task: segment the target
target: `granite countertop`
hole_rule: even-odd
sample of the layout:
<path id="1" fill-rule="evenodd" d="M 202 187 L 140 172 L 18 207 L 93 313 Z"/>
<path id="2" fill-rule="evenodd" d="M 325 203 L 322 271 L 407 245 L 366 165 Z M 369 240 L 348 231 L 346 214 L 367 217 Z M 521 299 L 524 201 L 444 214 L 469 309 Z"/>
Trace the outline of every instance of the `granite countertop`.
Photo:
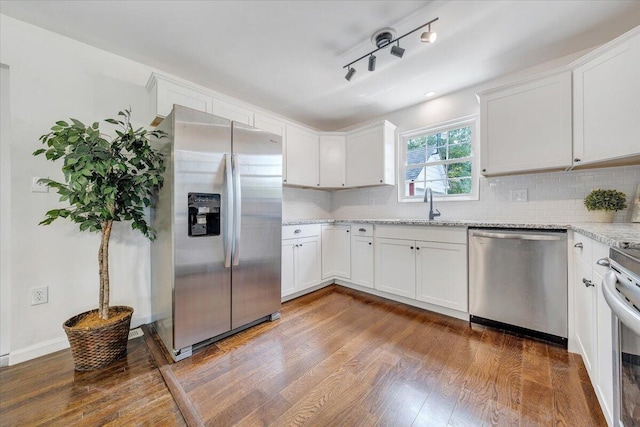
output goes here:
<path id="1" fill-rule="evenodd" d="M 365 223 L 385 225 L 399 225 L 453 227 L 471 227 L 504 228 L 551 229 L 569 229 L 609 246 L 640 249 L 640 223 L 592 223 L 560 224 L 538 223 L 492 222 L 483 221 L 463 220 L 454 221 L 450 220 L 435 220 L 431 221 L 422 219 L 317 219 L 313 220 L 292 220 L 284 221 L 283 225 L 323 224 L 340 223 Z"/>

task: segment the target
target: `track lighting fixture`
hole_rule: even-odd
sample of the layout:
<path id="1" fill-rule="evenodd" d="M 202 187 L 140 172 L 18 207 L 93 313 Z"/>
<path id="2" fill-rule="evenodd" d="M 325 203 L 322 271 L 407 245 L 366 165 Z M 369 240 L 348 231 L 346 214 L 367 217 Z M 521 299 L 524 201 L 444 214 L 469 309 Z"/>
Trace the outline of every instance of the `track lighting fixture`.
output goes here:
<path id="1" fill-rule="evenodd" d="M 376 44 L 377 48 L 370 52 L 349 63 L 342 67 L 348 69 L 345 78 L 349 82 L 357 70 L 351 66 L 364 58 L 368 57 L 368 71 L 374 71 L 376 66 L 376 57 L 374 53 L 395 43 L 391 48 L 390 53 L 399 58 L 403 57 L 405 49 L 400 47 L 399 40 L 413 33 L 422 28 L 427 27 L 427 31 L 423 32 L 421 36 L 421 41 L 425 43 L 434 43 L 437 37 L 437 33 L 431 31 L 431 24 L 437 21 L 440 18 L 436 18 L 394 39 L 392 29 L 385 29 L 372 36 L 372 41 Z"/>
<path id="2" fill-rule="evenodd" d="M 349 81 L 350 81 L 354 74 L 355 74 L 356 70 L 357 69 L 353 68 L 349 67 L 348 71 L 345 77 L 346 80 Z"/>
<path id="3" fill-rule="evenodd" d="M 428 24 L 428 26 L 427 31 L 422 33 L 421 36 L 421 41 L 425 43 L 433 43 L 436 41 L 437 37 L 437 33 L 431 31 L 430 24 Z"/>
<path id="4" fill-rule="evenodd" d="M 369 56 L 368 69 L 370 71 L 374 71 L 376 66 L 376 56 L 372 55 Z"/>
<path id="5" fill-rule="evenodd" d="M 403 56 L 405 49 L 401 48 L 399 45 L 399 41 L 398 41 L 396 46 L 393 46 L 391 49 L 390 53 L 395 56 L 401 58 Z"/>

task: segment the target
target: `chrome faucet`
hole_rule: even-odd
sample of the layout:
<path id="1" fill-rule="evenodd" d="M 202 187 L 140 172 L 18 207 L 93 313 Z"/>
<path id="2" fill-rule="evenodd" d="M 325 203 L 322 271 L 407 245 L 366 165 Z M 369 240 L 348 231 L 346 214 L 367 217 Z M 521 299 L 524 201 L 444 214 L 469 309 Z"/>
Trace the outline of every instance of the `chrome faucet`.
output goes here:
<path id="1" fill-rule="evenodd" d="M 440 210 L 436 209 L 434 213 L 433 206 L 433 197 L 432 190 L 429 186 L 425 190 L 424 203 L 429 203 L 429 221 L 433 220 L 437 217 L 441 216 Z"/>

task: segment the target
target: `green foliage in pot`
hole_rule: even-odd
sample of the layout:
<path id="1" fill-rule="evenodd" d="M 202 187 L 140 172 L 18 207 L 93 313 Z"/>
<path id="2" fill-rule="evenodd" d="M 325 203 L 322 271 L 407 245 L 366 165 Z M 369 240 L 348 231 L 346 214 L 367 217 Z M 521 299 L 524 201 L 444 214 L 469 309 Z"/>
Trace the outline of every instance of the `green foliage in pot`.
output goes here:
<path id="1" fill-rule="evenodd" d="M 585 197 L 584 204 L 588 211 L 600 210 L 613 211 L 619 211 L 627 208 L 626 201 L 626 195 L 623 193 L 616 190 L 611 190 L 595 189 Z"/>
<path id="2" fill-rule="evenodd" d="M 71 123 L 59 121 L 52 127 L 50 132 L 38 138 L 47 148 L 35 150 L 34 156 L 44 154 L 47 160 L 54 161 L 63 159 L 62 171 L 64 175 L 64 183 L 48 179 L 39 180 L 49 187 L 55 189 L 60 196 L 60 201 L 68 202 L 69 207 L 49 210 L 40 225 L 48 225 L 59 218 L 66 218 L 79 225 L 80 231 L 101 232 L 101 240 L 98 254 L 100 286 L 99 301 L 99 317 L 107 321 L 109 314 L 109 275 L 108 252 L 112 226 L 115 221 L 130 221 L 132 228 L 137 230 L 153 241 L 156 232 L 146 223 L 143 208 L 150 206 L 154 194 L 163 184 L 164 159 L 162 154 L 152 148 L 149 143 L 149 137 L 161 138 L 165 136 L 162 131 L 148 131 L 141 128 L 134 130 L 130 122 L 131 114 L 130 109 L 118 113 L 118 119 L 108 119 L 104 121 L 118 126 L 115 137 L 111 139 L 100 133 L 98 121 L 88 126 L 75 119 L 70 119 Z"/>

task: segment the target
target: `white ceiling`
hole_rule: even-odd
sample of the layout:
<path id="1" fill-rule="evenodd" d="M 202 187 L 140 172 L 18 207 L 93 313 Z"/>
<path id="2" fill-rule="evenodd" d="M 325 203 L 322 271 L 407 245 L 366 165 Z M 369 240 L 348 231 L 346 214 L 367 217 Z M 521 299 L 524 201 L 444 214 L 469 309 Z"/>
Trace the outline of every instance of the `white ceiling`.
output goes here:
<path id="1" fill-rule="evenodd" d="M 435 90 L 439 96 L 518 70 L 604 43 L 640 24 L 640 1 L 604 0 L 598 1 L 310 1 L 15 1 L 1 0 L 0 13 L 22 20 L 149 65 L 202 85 L 324 130 L 337 130 L 426 100 L 423 93 Z M 371 35 L 381 28 L 392 27 L 401 35 L 436 17 L 440 19 L 432 27 L 439 35 L 434 45 L 419 42 L 420 31 L 402 40 L 401 45 L 407 51 L 402 59 L 390 56 L 387 48 L 377 54 L 377 71 L 368 72 L 366 58 L 355 65 L 357 71 L 350 83 L 345 80 L 344 65 L 372 50 Z"/>

